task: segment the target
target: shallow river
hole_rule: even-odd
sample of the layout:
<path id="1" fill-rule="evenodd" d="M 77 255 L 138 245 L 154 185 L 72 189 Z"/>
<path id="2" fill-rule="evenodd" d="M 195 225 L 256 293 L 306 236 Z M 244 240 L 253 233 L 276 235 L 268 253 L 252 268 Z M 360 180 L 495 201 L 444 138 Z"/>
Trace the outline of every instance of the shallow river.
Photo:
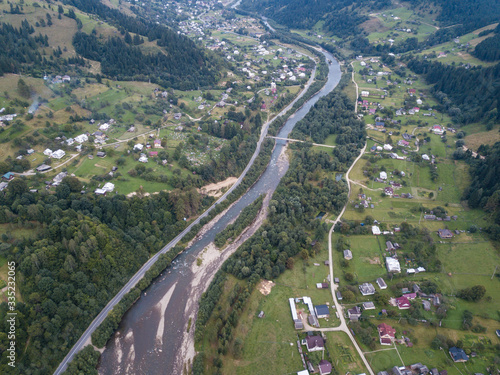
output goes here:
<path id="1" fill-rule="evenodd" d="M 141 297 L 125 315 L 118 330 L 108 343 L 102 356 L 98 370 L 100 374 L 139 374 L 150 375 L 183 373 L 178 369 L 182 359 L 181 348 L 188 318 L 186 313 L 191 287 L 191 282 L 194 276 L 191 267 L 205 247 L 214 240 L 215 235 L 223 229 L 238 216 L 242 209 L 249 205 L 262 194 L 274 191 L 288 168 L 288 163 L 280 163 L 278 158 L 286 142 L 277 140 L 269 165 L 258 181 L 218 220 L 216 224 L 174 260 L 171 266 L 165 270 L 141 296 Z M 334 61 L 329 66 L 328 81 L 321 91 L 303 105 L 286 123 L 277 136 L 286 139 L 296 123 L 304 117 L 319 98 L 326 95 L 334 89 L 340 80 L 341 73 L 339 64 L 330 53 L 323 52 L 327 59 Z M 190 329 L 194 330 L 194 320 Z"/>

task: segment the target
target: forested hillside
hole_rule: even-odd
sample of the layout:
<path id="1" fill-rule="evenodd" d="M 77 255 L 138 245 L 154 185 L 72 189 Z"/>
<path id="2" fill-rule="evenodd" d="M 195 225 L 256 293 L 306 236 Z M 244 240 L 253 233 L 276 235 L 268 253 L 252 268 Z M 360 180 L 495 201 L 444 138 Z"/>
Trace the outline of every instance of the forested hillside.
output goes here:
<path id="1" fill-rule="evenodd" d="M 485 155 L 485 159 L 468 158 L 471 168 L 472 181 L 471 184 L 464 194 L 464 198 L 468 200 L 469 207 L 483 209 L 491 215 L 491 225 L 488 229 L 491 236 L 496 240 L 500 240 L 500 148 L 500 142 L 498 142 L 492 147 L 481 147 L 481 153 Z"/>
<path id="2" fill-rule="evenodd" d="M 447 111 L 457 123 L 465 124 L 480 121 L 491 124 L 500 120 L 500 115 L 498 98 L 500 97 L 500 64 L 488 68 L 479 67 L 469 68 L 453 66 L 421 59 L 411 59 L 408 63 L 408 67 L 416 73 L 424 76 L 426 81 L 433 86 L 434 95 L 442 105 L 442 110 Z"/>
<path id="3" fill-rule="evenodd" d="M 104 75 L 119 80 L 150 80 L 158 83 L 165 87 L 173 86 L 185 90 L 208 86 L 214 84 L 219 75 L 207 66 L 207 61 L 202 52 L 189 43 L 183 43 L 171 34 L 162 37 L 161 43 L 170 48 L 167 55 L 162 52 L 158 52 L 154 54 L 144 54 L 139 47 L 129 45 L 119 37 L 113 37 L 101 43 L 96 36 L 78 32 L 74 37 L 73 42 L 76 51 L 86 58 L 101 62 L 101 70 Z"/>
<path id="4" fill-rule="evenodd" d="M 467 32 L 498 21 L 498 17 L 500 13 L 500 2 L 487 0 L 466 1 L 456 0 L 435 0 L 431 3 L 440 7 L 441 11 L 437 19 L 443 26 L 462 25 Z M 420 5 L 424 5 L 429 2 L 425 0 L 409 0 L 409 2 L 416 6 Z"/>
<path id="5" fill-rule="evenodd" d="M 271 18 L 277 22 L 291 28 L 300 28 L 307 29 L 312 28 L 319 20 L 324 20 L 324 29 L 340 37 L 346 37 L 354 33 L 359 32 L 357 26 L 369 18 L 359 12 L 359 8 L 366 5 L 375 10 L 383 8 L 390 5 L 390 1 L 385 0 L 367 1 L 341 0 L 321 0 L 317 1 L 305 0 L 294 0 L 290 1 L 284 0 L 243 0 L 244 7 L 253 11 L 261 13 Z"/>
<path id="6" fill-rule="evenodd" d="M 500 34 L 495 34 L 495 35 L 484 40 L 476 46 L 473 55 L 481 60 L 486 61 L 495 61 L 500 60 Z"/>
<path id="7" fill-rule="evenodd" d="M 149 54 L 144 53 L 137 47 L 133 47 L 134 40 L 130 39 L 128 43 L 119 37 L 113 37 L 103 42 L 99 41 L 96 35 L 88 35 L 79 31 L 74 37 L 73 43 L 77 52 L 87 58 L 101 62 L 102 72 L 106 76 L 123 80 L 150 80 L 166 87 L 171 86 L 184 90 L 212 85 L 217 81 L 222 62 L 214 55 L 197 47 L 192 40 L 164 26 L 136 17 L 127 16 L 116 9 L 109 8 L 99 0 L 69 0 L 67 3 L 76 7 L 82 11 L 91 14 L 95 14 L 120 30 L 122 34 L 134 33 L 147 38 L 150 42 L 154 42 L 165 50 Z"/>
<path id="8" fill-rule="evenodd" d="M 76 178 L 66 178 L 58 188 L 56 195 L 29 192 L 25 181 L 19 177 L 9 183 L 7 194 L 0 196 L 0 223 L 15 229 L 29 230 L 33 235 L 22 240 L 16 239 L 4 234 L 1 249 L 2 257 L 9 253 L 9 258 L 16 261 L 18 277 L 22 277 L 23 281 L 16 283 L 23 297 L 23 302 L 17 301 L 18 323 L 16 335 L 17 369 L 19 374 L 50 374 L 96 315 L 139 267 L 186 226 L 183 217 L 195 214 L 202 208 L 203 202 L 195 189 L 182 192 L 162 193 L 146 199 L 134 198 L 130 199 L 117 195 L 112 198 L 85 196 L 80 195 L 81 185 Z M 8 373 L 6 355 L 8 326 L 3 323 L 0 327 L 0 373 Z M 0 315 L 2 322 L 6 322 L 6 304 L 1 304 Z"/>
<path id="9" fill-rule="evenodd" d="M 17 28 L 7 23 L 0 24 L 0 77 L 6 73 L 24 73 L 41 74 L 44 69 L 58 69 L 69 64 L 76 64 L 83 65 L 84 61 L 80 58 L 62 59 L 58 58 L 61 52 L 60 48 L 55 50 L 50 59 L 40 53 L 40 48 L 49 46 L 47 36 L 41 34 L 35 35 L 34 27 L 25 20 L 21 24 L 21 28 Z"/>

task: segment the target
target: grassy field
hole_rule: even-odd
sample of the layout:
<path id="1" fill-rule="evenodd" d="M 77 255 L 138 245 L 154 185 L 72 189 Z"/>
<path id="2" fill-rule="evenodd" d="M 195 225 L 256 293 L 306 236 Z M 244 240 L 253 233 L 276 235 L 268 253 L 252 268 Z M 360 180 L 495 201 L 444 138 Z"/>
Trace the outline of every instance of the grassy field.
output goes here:
<path id="1" fill-rule="evenodd" d="M 322 263 L 326 258 L 326 246 L 323 246 L 322 252 L 314 258 L 307 261 L 297 259 L 293 270 L 288 270 L 275 280 L 276 285 L 272 289 L 270 294 L 266 296 L 262 295 L 258 290 L 254 290 L 247 304 L 237 327 L 235 337 L 244 339 L 243 355 L 241 359 L 226 358 L 224 362 L 224 374 L 292 373 L 302 369 L 302 365 L 296 345 L 297 335 L 290 316 L 288 298 L 307 296 L 311 297 L 314 304 L 333 303 L 330 290 L 321 290 L 316 288 L 316 283 L 325 281 L 329 269 Z M 331 335 L 331 347 L 332 353 L 336 353 L 336 342 L 346 346 L 346 338 L 341 335 Z M 329 321 L 321 319 L 319 324 L 323 327 L 338 325 L 338 319 L 331 317 Z M 346 368 L 363 368 L 360 362 L 354 366 L 343 364 Z M 257 318 L 258 312 L 265 311 L 265 318 L 261 319 Z M 227 284 L 226 289 L 231 288 L 235 280 L 231 279 Z M 307 310 L 306 305 L 298 304 L 299 309 Z M 313 265 L 318 262 L 319 266 Z"/>
<path id="2" fill-rule="evenodd" d="M 349 337 L 343 332 L 326 332 L 326 346 L 330 354 L 330 357 L 334 360 L 333 365 L 340 374 L 355 373 L 357 374 L 362 373 L 367 373 L 367 370 L 358 353 L 353 347 Z"/>

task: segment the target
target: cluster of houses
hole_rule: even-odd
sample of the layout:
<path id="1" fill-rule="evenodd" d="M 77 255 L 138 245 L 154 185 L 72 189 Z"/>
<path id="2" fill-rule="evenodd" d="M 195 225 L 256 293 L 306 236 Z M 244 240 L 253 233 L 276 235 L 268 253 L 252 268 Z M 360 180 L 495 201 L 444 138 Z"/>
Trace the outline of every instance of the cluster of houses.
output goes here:
<path id="1" fill-rule="evenodd" d="M 314 332 L 307 332 L 306 337 L 300 341 L 297 341 L 297 345 L 299 353 L 303 363 L 304 369 L 296 373 L 299 375 L 307 375 L 316 373 L 322 375 L 327 375 L 332 373 L 332 363 L 325 359 L 322 359 L 315 365 L 311 362 L 307 355 L 304 355 L 302 348 L 304 345 L 308 353 L 313 352 L 325 352 L 325 339 L 322 335 L 314 334 Z"/>
<path id="2" fill-rule="evenodd" d="M 69 75 L 65 75 L 61 76 L 62 75 L 57 75 L 53 78 L 51 80 L 50 76 L 45 75 L 43 78 L 45 81 L 49 81 L 53 84 L 68 83 L 71 81 L 71 77 Z"/>
<path id="3" fill-rule="evenodd" d="M 5 190 L 8 186 L 8 183 L 14 179 L 15 177 L 14 173 L 12 172 L 6 172 L 1 178 L 0 187 L 0 191 L 1 191 Z"/>
<path id="4" fill-rule="evenodd" d="M 328 304 L 318 305 L 313 305 L 311 297 L 303 296 L 305 297 L 293 298 L 289 298 L 289 303 L 294 324 L 295 329 L 303 329 L 304 325 L 302 319 L 302 312 L 298 312 L 296 304 L 301 302 L 305 304 L 309 310 L 309 314 L 307 318 L 309 325 L 314 327 L 319 328 L 319 319 L 328 319 L 330 316 L 330 312 Z"/>

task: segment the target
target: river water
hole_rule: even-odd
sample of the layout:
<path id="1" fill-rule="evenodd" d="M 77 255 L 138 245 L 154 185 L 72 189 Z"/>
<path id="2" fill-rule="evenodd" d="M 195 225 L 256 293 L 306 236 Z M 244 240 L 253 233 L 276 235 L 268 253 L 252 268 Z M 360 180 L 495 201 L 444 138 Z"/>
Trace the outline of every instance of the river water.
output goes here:
<path id="1" fill-rule="evenodd" d="M 169 374 L 182 374 L 181 370 L 183 359 L 181 347 L 186 330 L 190 306 L 189 297 L 192 290 L 192 281 L 196 276 L 191 269 L 198 256 L 214 239 L 216 234 L 222 230 L 240 214 L 241 210 L 256 200 L 260 195 L 274 191 L 288 168 L 288 164 L 280 163 L 279 157 L 286 141 L 277 140 L 269 165 L 257 182 L 202 236 L 196 239 L 193 244 L 175 259 L 170 266 L 143 293 L 140 298 L 125 315 L 118 330 L 109 341 L 102 355 L 98 370 L 101 375 L 119 374 L 150 375 Z M 331 54 L 323 52 L 326 58 L 331 60 L 327 82 L 320 92 L 310 99 L 293 115 L 287 121 L 277 136 L 286 139 L 296 123 L 302 119 L 319 99 L 332 91 L 337 85 L 341 76 L 340 66 Z M 190 329 L 194 331 L 194 318 Z M 201 285 L 205 290 L 209 285 Z"/>

